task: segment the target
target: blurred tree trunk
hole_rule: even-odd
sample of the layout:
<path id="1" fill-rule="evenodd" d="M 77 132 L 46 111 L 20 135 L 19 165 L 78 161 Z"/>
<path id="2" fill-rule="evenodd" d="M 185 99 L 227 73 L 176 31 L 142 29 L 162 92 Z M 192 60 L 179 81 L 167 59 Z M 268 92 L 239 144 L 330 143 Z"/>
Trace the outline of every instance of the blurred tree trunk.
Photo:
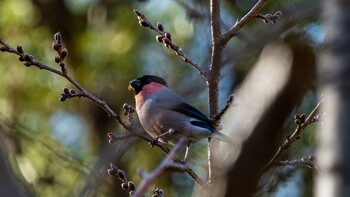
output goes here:
<path id="1" fill-rule="evenodd" d="M 273 156 L 282 141 L 282 129 L 285 121 L 289 118 L 294 108 L 299 105 L 305 95 L 305 93 L 313 87 L 315 79 L 315 75 L 316 60 L 315 55 L 307 40 L 300 34 L 292 33 L 284 39 L 291 49 L 293 54 L 291 71 L 285 85 L 271 102 L 259 118 L 249 137 L 242 146 L 241 152 L 232 168 L 227 172 L 227 187 L 226 196 L 253 196 L 257 190 L 257 186 L 261 176 L 264 173 L 263 168 Z M 280 59 L 281 57 L 275 54 L 274 58 Z M 270 91 L 271 87 L 267 87 L 267 91 Z M 273 77 L 272 73 L 269 77 Z"/>
<path id="2" fill-rule="evenodd" d="M 320 127 L 318 134 L 318 147 L 317 152 L 319 168 L 316 181 L 315 190 L 316 196 L 334 196 L 350 196 L 350 159 L 349 155 L 350 145 L 350 131 L 349 133 L 350 123 L 349 115 L 350 109 L 350 37 L 348 36 L 350 32 L 350 1 L 344 0 L 336 0 L 334 1 L 325 1 L 323 18 L 324 18 L 326 33 L 326 46 L 320 58 L 319 72 L 320 88 L 320 93 L 321 97 L 324 101 L 323 110 L 326 114 L 324 121 L 324 125 Z"/>

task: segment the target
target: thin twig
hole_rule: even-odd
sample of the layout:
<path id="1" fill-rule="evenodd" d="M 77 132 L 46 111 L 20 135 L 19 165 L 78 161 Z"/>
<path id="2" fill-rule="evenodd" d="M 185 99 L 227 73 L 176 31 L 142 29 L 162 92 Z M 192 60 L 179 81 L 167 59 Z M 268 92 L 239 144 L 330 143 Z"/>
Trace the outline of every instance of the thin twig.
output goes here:
<path id="1" fill-rule="evenodd" d="M 124 190 L 128 190 L 130 196 L 133 196 L 134 190 L 135 192 L 136 187 L 133 181 L 128 180 L 124 171 L 118 168 L 117 167 L 117 166 L 112 163 L 110 163 L 110 168 L 107 170 L 109 175 L 110 175 L 120 180 L 121 182 L 121 188 Z"/>
<path id="2" fill-rule="evenodd" d="M 309 125 L 315 122 L 315 118 L 323 101 L 320 101 L 316 106 L 305 120 L 305 121 L 300 124 L 298 124 L 294 132 L 289 136 L 287 138 L 285 141 L 279 148 L 273 157 L 266 165 L 264 168 L 264 169 L 268 169 L 272 167 L 283 152 L 287 150 L 293 143 L 299 139 L 304 129 Z"/>
<path id="3" fill-rule="evenodd" d="M 37 66 L 40 69 L 47 70 L 56 74 L 63 76 L 63 73 L 60 71 L 51 67 L 47 66 L 44 64 L 36 60 L 35 60 L 33 56 L 29 54 L 21 53 L 16 49 L 13 48 L 9 45 L 1 38 L 0 39 L 0 43 L 4 46 L 1 46 L 0 51 L 5 52 L 16 54 L 20 57 L 17 58 L 21 61 L 23 61 L 30 62 L 32 66 L 33 65 Z M 30 66 L 29 63 L 24 65 L 28 66 L 26 67 Z M 17 47 L 23 48 L 19 45 Z"/>
<path id="4" fill-rule="evenodd" d="M 0 43 L 4 46 L 1 46 L 1 51 L 3 52 L 7 52 L 15 54 L 19 56 L 19 60 L 24 62 L 24 63 L 27 67 L 31 66 L 35 66 L 40 69 L 46 70 L 52 72 L 65 78 L 72 83 L 75 87 L 81 91 L 80 96 L 86 97 L 98 104 L 101 107 L 106 111 L 109 116 L 110 117 L 120 123 L 124 128 L 128 130 L 128 128 L 126 122 L 116 113 L 109 107 L 105 101 L 101 100 L 100 99 L 89 92 L 71 76 L 64 62 L 60 63 L 61 69 L 61 71 L 58 70 L 44 64 L 36 60 L 32 55 L 24 53 L 23 48 L 19 45 L 18 44 L 17 49 L 12 48 L 11 46 L 7 44 L 4 40 L 0 38 Z M 59 32 L 55 34 L 55 35 L 59 34 L 61 37 L 60 33 Z M 57 35 L 53 37 L 57 38 Z"/>
<path id="5" fill-rule="evenodd" d="M 155 31 L 158 35 L 156 38 L 158 42 L 161 42 L 165 44 L 163 45 L 171 49 L 187 63 L 189 63 L 206 81 L 207 79 L 207 75 L 205 71 L 186 54 L 185 54 L 181 48 L 174 43 L 172 42 L 171 35 L 169 32 L 165 32 L 163 27 L 162 24 L 158 23 L 157 27 L 150 22 L 145 16 L 144 14 L 137 10 L 134 10 L 135 15 L 136 14 L 138 19 L 141 26 L 150 28 L 151 30 Z"/>
<path id="6" fill-rule="evenodd" d="M 250 21 L 256 17 L 259 12 L 267 2 L 269 0 L 259 0 L 254 6 L 244 17 L 239 20 L 237 20 L 235 24 L 225 33 L 221 36 L 220 40 L 223 45 L 226 45 L 231 38 L 238 34 L 239 30 Z"/>
<path id="7" fill-rule="evenodd" d="M 226 103 L 225 107 L 211 119 L 217 121 L 219 121 L 220 120 L 222 116 L 227 110 L 231 105 L 234 99 L 234 94 L 231 94 L 229 98 Z"/>

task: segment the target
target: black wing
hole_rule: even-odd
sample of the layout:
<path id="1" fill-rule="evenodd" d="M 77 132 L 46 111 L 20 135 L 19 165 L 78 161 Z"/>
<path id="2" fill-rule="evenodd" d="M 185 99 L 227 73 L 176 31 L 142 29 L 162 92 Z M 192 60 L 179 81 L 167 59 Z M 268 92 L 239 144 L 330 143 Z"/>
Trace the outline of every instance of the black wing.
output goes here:
<path id="1" fill-rule="evenodd" d="M 190 123 L 195 126 L 196 126 L 210 130 L 211 132 L 215 132 L 215 128 L 212 123 L 208 123 L 200 121 L 191 121 Z"/>
<path id="2" fill-rule="evenodd" d="M 204 123 L 195 123 L 194 125 L 203 127 L 205 123 L 206 124 L 205 128 L 215 128 L 213 127 L 213 123 L 208 119 L 208 117 L 201 112 L 196 108 L 186 103 L 180 103 L 171 109 L 175 111 L 196 119 L 201 120 L 199 121 L 191 121 L 194 122 L 198 122 L 202 121 Z M 211 130 L 213 129 L 209 129 Z"/>

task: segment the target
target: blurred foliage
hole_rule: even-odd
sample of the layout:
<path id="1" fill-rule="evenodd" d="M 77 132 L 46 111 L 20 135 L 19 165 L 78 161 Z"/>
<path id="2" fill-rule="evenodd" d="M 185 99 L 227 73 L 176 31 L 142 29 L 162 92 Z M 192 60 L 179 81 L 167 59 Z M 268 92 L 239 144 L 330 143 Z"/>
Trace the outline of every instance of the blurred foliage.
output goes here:
<path id="1" fill-rule="evenodd" d="M 127 91 L 128 82 L 138 76 L 145 74 L 153 74 L 163 76 L 175 90 L 186 97 L 203 111 L 207 110 L 207 92 L 205 83 L 196 72 L 172 52 L 156 42 L 154 33 L 139 26 L 132 9 L 140 9 L 153 23 L 160 21 L 172 35 L 174 41 L 193 59 L 200 65 L 208 66 L 210 62 L 210 34 L 207 3 L 198 0 L 188 1 L 152 0 L 146 1 L 106 0 L 55 1 L 51 0 L 0 0 L 0 36 L 11 45 L 21 44 L 25 51 L 35 56 L 38 60 L 57 68 L 54 62 L 54 52 L 51 48 L 54 33 L 60 31 L 63 35 L 64 42 L 69 51 L 68 64 L 71 74 L 86 88 L 100 98 L 105 99 L 116 112 L 121 112 L 123 102 L 133 104 L 133 94 Z M 58 100 L 62 87 L 72 87 L 65 79 L 34 67 L 26 68 L 13 55 L 0 53 L 0 120 L 9 129 L 5 132 L 8 137 L 5 142 L 16 148 L 10 149 L 9 160 L 15 173 L 20 179 L 36 196 L 69 196 L 78 195 L 90 173 L 103 178 L 101 182 L 96 181 L 93 196 L 127 196 L 126 192 L 120 191 L 120 183 L 107 176 L 106 170 L 98 173 L 92 170 L 99 159 L 104 156 L 103 147 L 107 146 L 113 152 L 119 145 L 109 145 L 106 136 L 107 131 L 123 132 L 119 125 L 108 118 L 104 111 L 93 103 L 84 99 L 72 99 L 60 104 Z M 225 104 L 226 99 L 232 90 L 238 86 L 254 63 L 264 45 L 271 41 L 283 39 L 288 32 L 296 31 L 307 37 L 313 37 L 308 42 L 316 51 L 322 40 L 322 33 L 315 15 L 299 12 L 297 8 L 313 1 L 288 0 L 290 1 L 270 1 L 263 12 L 274 12 L 278 10 L 297 15 L 285 15 L 279 24 L 271 25 L 265 24 L 258 20 L 254 20 L 244 28 L 239 36 L 231 41 L 225 50 L 220 95 L 221 107 Z M 125 153 L 121 159 L 108 158 L 109 162 L 120 161 L 116 165 L 127 173 L 128 177 L 137 184 L 140 180 L 136 170 L 141 167 L 150 172 L 165 155 L 155 148 L 151 149 L 145 141 L 137 140 Z M 194 182 L 185 175 L 175 173 L 166 176 L 157 182 L 158 188 L 163 188 L 167 196 L 188 196 L 192 193 Z M 222 1 L 222 14 L 223 26 L 222 31 L 226 31 L 236 19 L 242 16 L 253 6 L 256 1 Z M 190 153 L 190 164 L 202 177 L 206 177 L 206 145 L 204 140 L 194 146 Z M 309 147 L 313 145 L 313 128 L 308 128 L 301 140 L 295 144 L 285 159 L 298 157 L 311 152 Z M 315 102 L 312 91 L 302 105 L 295 109 L 299 112 L 309 112 Z M 304 177 L 305 184 L 300 193 L 310 194 L 312 174 L 309 169 L 305 169 Z M 295 125 L 286 122 L 286 132 L 292 131 Z M 105 169 L 110 165 L 106 161 Z"/>

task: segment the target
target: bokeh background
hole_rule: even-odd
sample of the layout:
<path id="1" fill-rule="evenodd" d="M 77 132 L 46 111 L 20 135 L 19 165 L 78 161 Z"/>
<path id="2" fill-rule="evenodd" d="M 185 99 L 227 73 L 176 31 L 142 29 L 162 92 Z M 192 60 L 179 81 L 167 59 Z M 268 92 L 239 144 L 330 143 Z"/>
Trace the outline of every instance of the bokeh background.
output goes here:
<path id="1" fill-rule="evenodd" d="M 122 113 L 122 103 L 134 104 L 133 93 L 127 90 L 128 82 L 141 75 L 152 74 L 164 77 L 172 88 L 204 112 L 208 112 L 208 99 L 205 81 L 187 64 L 170 50 L 156 42 L 154 32 L 140 26 L 132 10 L 137 8 L 153 23 L 160 21 L 167 31 L 171 32 L 173 40 L 194 60 L 200 65 L 207 68 L 210 64 L 210 54 L 211 46 L 208 2 L 199 0 L 144 0 L 140 1 L 114 0 L 0 0 L 0 37 L 13 46 L 20 43 L 26 52 L 48 65 L 58 68 L 54 61 L 55 54 L 51 47 L 54 33 L 58 31 L 62 33 L 65 47 L 70 51 L 67 60 L 68 68 L 75 79 L 91 92 L 108 103 L 117 112 Z M 31 67 L 27 68 L 20 63 L 13 54 L 0 53 L 0 143 L 2 154 L 2 168 L 0 174 L 7 172 L 27 196 L 128 196 L 127 192 L 121 190 L 119 181 L 106 174 L 110 161 L 125 171 L 130 180 L 139 183 L 138 169 L 142 168 L 149 172 L 163 159 L 164 153 L 156 148 L 152 148 L 142 139 L 129 139 L 108 144 L 107 132 L 124 133 L 125 131 L 94 103 L 86 99 L 70 99 L 64 102 L 59 102 L 60 93 L 64 87 L 73 88 L 66 80 L 54 74 Z M 296 48 L 302 55 L 307 48 L 306 58 L 314 58 L 323 44 L 324 35 L 319 17 L 320 9 L 319 2 L 312 0 L 289 0 L 287 1 L 271 1 L 263 8 L 262 13 L 273 13 L 279 10 L 283 12 L 283 16 L 277 24 L 266 24 L 257 18 L 243 28 L 239 35 L 232 39 L 224 51 L 220 85 L 220 107 L 224 106 L 227 98 L 243 80 L 255 63 L 266 44 L 277 41 L 302 47 Z M 293 190 L 294 196 L 312 196 L 313 171 L 305 167 L 292 169 L 284 181 L 278 180 L 275 187 L 263 195 L 268 196 L 283 196 Z M 156 185 L 164 190 L 167 196 L 191 196 L 195 183 L 185 174 L 171 173 L 158 180 Z M 253 6 L 256 1 L 250 0 L 223 1 L 221 12 L 222 32 L 226 31 Z M 314 153 L 314 126 L 310 126 L 304 133 L 302 138 L 284 155 L 285 159 L 291 159 Z M 202 177 L 206 177 L 206 139 L 194 145 L 190 153 L 189 165 Z M 294 112 L 309 112 L 316 103 L 314 88 L 310 87 L 302 101 L 295 107 Z M 295 128 L 291 112 L 290 118 L 284 123 L 284 137 Z M 0 178 L 1 184 L 9 181 Z"/>

